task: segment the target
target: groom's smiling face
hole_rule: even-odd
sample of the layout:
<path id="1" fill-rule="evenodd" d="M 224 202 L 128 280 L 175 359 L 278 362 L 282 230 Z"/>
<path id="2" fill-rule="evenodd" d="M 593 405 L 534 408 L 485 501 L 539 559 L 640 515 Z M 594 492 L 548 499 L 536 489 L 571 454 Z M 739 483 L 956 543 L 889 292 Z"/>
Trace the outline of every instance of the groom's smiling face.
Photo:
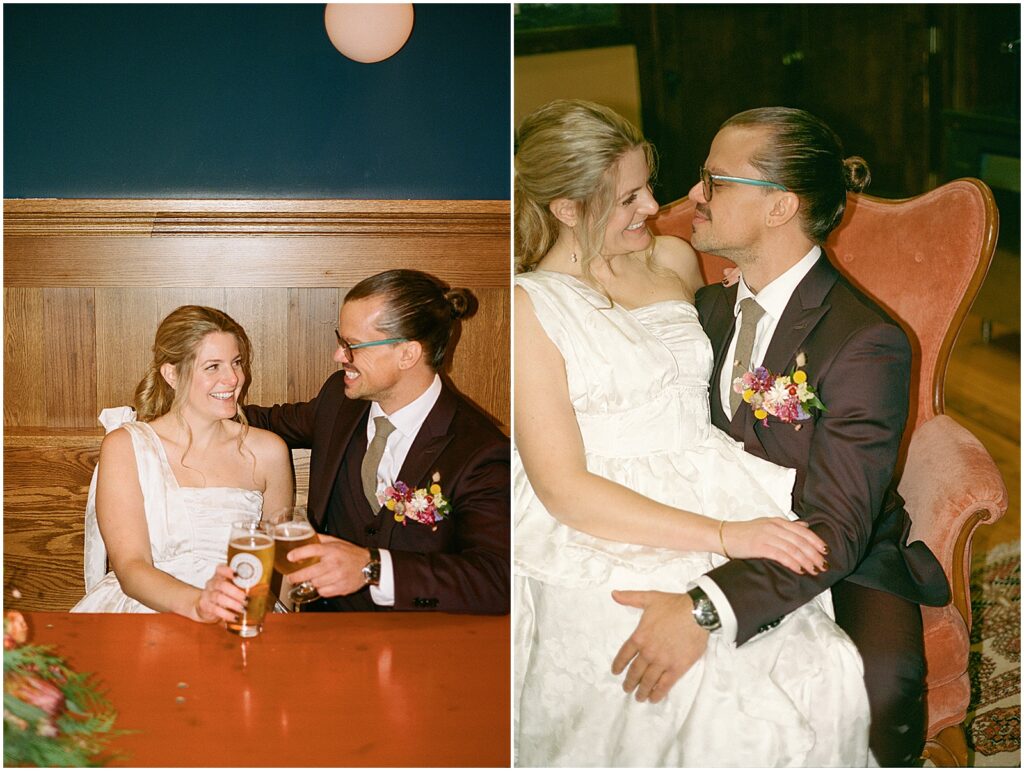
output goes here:
<path id="1" fill-rule="evenodd" d="M 345 395 L 349 398 L 370 400 L 386 405 L 401 380 L 403 369 L 400 364 L 402 342 L 355 349 L 350 359 L 342 347 L 338 346 L 333 358 L 345 370 Z M 387 335 L 380 332 L 376 324 L 387 311 L 386 303 L 383 297 L 370 296 L 345 302 L 340 310 L 338 331 L 341 337 L 351 345 L 387 339 Z"/>

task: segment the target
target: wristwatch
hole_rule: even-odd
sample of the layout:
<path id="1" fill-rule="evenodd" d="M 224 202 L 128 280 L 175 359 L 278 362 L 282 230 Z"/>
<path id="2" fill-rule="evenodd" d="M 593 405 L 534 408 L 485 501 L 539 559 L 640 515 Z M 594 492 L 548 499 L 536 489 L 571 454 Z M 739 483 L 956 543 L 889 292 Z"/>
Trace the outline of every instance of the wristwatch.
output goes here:
<path id="1" fill-rule="evenodd" d="M 381 563 L 379 551 L 376 547 L 368 547 L 370 557 L 368 562 L 361 570 L 366 585 L 378 586 L 380 582 L 381 568 Z"/>
<path id="2" fill-rule="evenodd" d="M 721 628 L 721 624 L 718 613 L 712 601 L 701 588 L 695 587 L 688 592 L 693 602 L 693 616 L 699 626 L 709 632 L 715 631 Z"/>

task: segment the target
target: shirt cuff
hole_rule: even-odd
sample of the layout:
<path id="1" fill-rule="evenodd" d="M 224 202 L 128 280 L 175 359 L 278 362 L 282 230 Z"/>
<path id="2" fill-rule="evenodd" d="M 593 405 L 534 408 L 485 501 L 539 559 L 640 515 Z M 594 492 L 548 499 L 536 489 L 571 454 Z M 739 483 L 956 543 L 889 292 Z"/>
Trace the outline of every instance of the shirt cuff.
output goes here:
<path id="1" fill-rule="evenodd" d="M 381 549 L 379 552 L 381 565 L 379 586 L 370 586 L 370 597 L 376 605 L 382 606 L 393 607 L 395 603 L 395 599 L 393 565 L 388 550 Z"/>
<path id="2" fill-rule="evenodd" d="M 721 626 L 720 632 L 725 640 L 735 643 L 738 632 L 738 623 L 734 612 L 726 596 L 714 581 L 707 575 L 703 575 L 698 579 L 697 584 L 705 593 L 713 604 L 718 615 Z"/>

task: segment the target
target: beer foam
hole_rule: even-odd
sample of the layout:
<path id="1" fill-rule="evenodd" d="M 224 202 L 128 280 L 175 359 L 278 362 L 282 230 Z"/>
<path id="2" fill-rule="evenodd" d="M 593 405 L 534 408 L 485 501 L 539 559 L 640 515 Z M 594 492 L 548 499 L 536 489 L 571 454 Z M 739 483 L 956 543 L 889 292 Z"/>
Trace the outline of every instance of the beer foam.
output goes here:
<path id="1" fill-rule="evenodd" d="M 230 540 L 230 546 L 240 550 L 249 551 L 256 551 L 267 548 L 273 544 L 273 539 L 269 536 L 261 534 L 247 535 L 235 538 Z"/>
<path id="2" fill-rule="evenodd" d="M 274 539 L 282 541 L 295 541 L 309 538 L 314 532 L 312 526 L 306 523 L 300 523 L 298 524 L 286 524 L 275 526 L 274 535 Z"/>

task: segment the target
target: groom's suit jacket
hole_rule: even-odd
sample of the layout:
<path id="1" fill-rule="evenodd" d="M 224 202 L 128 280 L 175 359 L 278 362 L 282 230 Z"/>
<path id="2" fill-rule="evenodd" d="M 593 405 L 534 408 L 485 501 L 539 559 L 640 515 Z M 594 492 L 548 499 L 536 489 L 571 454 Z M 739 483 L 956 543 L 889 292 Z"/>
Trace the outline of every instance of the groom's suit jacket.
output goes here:
<path id="1" fill-rule="evenodd" d="M 401 525 L 384 506 L 373 511 L 363 495 L 360 470 L 367 446 L 366 431 L 370 402 L 345 398 L 342 371 L 330 377 L 312 402 L 244 408 L 251 424 L 278 433 L 291 448 L 311 448 L 307 514 L 318 530 L 357 544 L 389 549 L 394 572 L 395 610 L 434 610 L 450 612 L 502 614 L 509 612 L 510 574 L 510 441 L 484 415 L 444 383 L 438 399 L 415 438 L 396 480 L 414 489 L 429 488 L 436 473 L 444 496 L 451 502 L 452 511 L 435 529 L 407 518 Z M 339 610 L 387 610 L 374 604 L 366 588 L 346 597 L 330 598 L 329 607 Z"/>
<path id="2" fill-rule="evenodd" d="M 778 324 L 762 363 L 774 374 L 789 374 L 799 352 L 805 354 L 807 379 L 827 409 L 798 424 L 786 424 L 769 415 L 767 427 L 754 417 L 750 405 L 742 402 L 730 423 L 722 407 L 719 384 L 724 358 L 734 330 L 737 286 L 708 285 L 698 291 L 696 300 L 701 322 L 713 345 L 715 364 L 710 391 L 712 421 L 743 444 L 748 452 L 797 471 L 793 500 L 795 512 L 828 544 L 830 569 L 817 576 L 799 575 L 773 561 L 761 559 L 735 559 L 708 573 L 729 599 L 738 621 L 737 643 L 742 643 L 841 579 L 891 593 L 920 604 L 941 605 L 948 602 L 948 584 L 937 560 L 922 542 L 906 543 L 910 522 L 892 477 L 908 413 L 911 352 L 905 333 L 883 310 L 841 276 L 824 253 L 797 287 Z"/>

